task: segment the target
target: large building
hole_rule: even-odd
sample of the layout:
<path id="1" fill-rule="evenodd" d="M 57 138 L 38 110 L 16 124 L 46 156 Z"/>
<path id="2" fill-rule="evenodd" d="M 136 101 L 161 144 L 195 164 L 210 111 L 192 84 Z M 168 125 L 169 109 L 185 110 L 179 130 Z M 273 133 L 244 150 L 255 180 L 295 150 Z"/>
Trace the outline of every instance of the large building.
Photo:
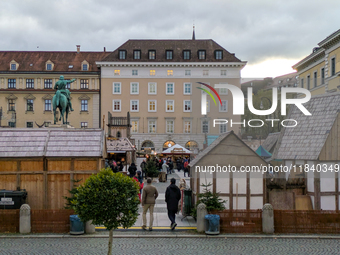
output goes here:
<path id="1" fill-rule="evenodd" d="M 179 144 L 186 147 L 197 147 L 203 150 L 203 144 L 208 143 L 209 137 L 232 130 L 239 135 L 240 126 L 219 125 L 213 128 L 213 118 L 231 119 L 235 122 L 240 122 L 240 116 L 233 116 L 232 94 L 225 89 L 217 89 L 221 98 L 222 105 L 215 106 L 212 98 L 208 97 L 207 104 L 207 115 L 201 115 L 201 90 L 195 87 L 206 87 L 196 82 L 201 82 L 213 86 L 217 84 L 231 84 L 241 88 L 240 81 L 240 71 L 246 64 L 212 40 L 195 40 L 194 35 L 192 40 L 129 40 L 122 45 L 97 64 L 101 69 L 101 110 L 102 118 L 111 112 L 112 116 L 125 117 L 128 110 L 131 115 L 131 135 L 139 149 L 146 149 L 160 152 L 171 144 Z"/>
<path id="2" fill-rule="evenodd" d="M 323 94 L 327 92 L 336 92 L 340 85 L 339 79 L 340 63 L 340 29 L 333 33 L 317 44 L 319 45 L 313 49 L 312 53 L 293 66 L 294 69 L 297 70 L 299 77 L 299 85 L 297 86 L 310 90 L 312 95 Z"/>
<path id="3" fill-rule="evenodd" d="M 70 113 L 69 120 L 71 125 L 77 128 L 98 128 L 100 125 L 100 71 L 95 62 L 107 56 L 109 52 L 86 52 L 80 51 L 80 46 L 77 46 L 77 51 L 69 52 L 14 51 L 0 51 L 0 127 L 25 127 L 32 128 L 53 123 L 54 118 L 52 106 L 52 98 L 55 92 L 54 88 L 55 82 L 59 79 L 60 75 L 64 75 L 66 79 L 76 79 L 76 81 L 70 84 L 69 89 L 71 93 L 71 100 L 74 111 Z"/>

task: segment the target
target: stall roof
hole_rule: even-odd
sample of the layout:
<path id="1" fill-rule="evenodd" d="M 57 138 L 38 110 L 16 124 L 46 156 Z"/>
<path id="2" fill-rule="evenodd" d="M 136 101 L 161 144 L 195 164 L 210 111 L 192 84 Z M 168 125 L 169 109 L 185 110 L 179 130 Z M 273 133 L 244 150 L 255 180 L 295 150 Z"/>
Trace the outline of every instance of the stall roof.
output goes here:
<path id="1" fill-rule="evenodd" d="M 0 130 L 0 158 L 12 157 L 95 157 L 103 157 L 103 151 L 104 131 L 100 129 L 83 129 L 43 128 L 39 129 L 23 128 L 19 128 L 15 129 L 11 128 L 5 128 Z"/>
<path id="2" fill-rule="evenodd" d="M 175 145 L 163 151 L 162 154 L 191 154 L 191 151 L 178 144 L 175 144 Z"/>
<path id="3" fill-rule="evenodd" d="M 106 142 L 107 146 L 107 152 L 110 153 L 125 153 L 129 151 L 134 151 L 136 150 L 128 138 L 107 138 Z"/>

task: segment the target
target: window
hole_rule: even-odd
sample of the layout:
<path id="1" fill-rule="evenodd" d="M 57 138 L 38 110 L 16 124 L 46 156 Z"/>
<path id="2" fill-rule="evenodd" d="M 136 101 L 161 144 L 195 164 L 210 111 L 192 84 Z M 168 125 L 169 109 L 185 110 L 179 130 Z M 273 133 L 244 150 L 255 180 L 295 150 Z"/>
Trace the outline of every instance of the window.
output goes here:
<path id="1" fill-rule="evenodd" d="M 45 102 L 45 111 L 51 111 L 51 100 L 50 99 L 46 99 Z"/>
<path id="2" fill-rule="evenodd" d="M 17 68 L 16 64 L 11 64 L 10 68 L 11 66 L 11 70 L 16 70 Z"/>
<path id="3" fill-rule="evenodd" d="M 154 50 L 149 50 L 148 54 L 149 52 L 148 56 L 149 54 L 149 59 L 151 60 L 156 58 L 156 51 Z"/>
<path id="4" fill-rule="evenodd" d="M 138 74 L 138 70 L 132 70 L 132 74 L 133 76 L 137 76 Z"/>
<path id="5" fill-rule="evenodd" d="M 222 95 L 227 95 L 228 93 L 228 89 L 226 88 L 219 88 L 219 94 Z"/>
<path id="6" fill-rule="evenodd" d="M 155 70 L 150 70 L 150 76 L 155 76 Z"/>
<path id="7" fill-rule="evenodd" d="M 173 59 L 173 51 L 171 50 L 166 50 L 166 59 L 169 60 Z"/>
<path id="8" fill-rule="evenodd" d="M 220 105 L 219 110 L 219 112 L 227 112 L 228 110 L 228 101 L 226 100 L 222 100 L 222 105 Z"/>
<path id="9" fill-rule="evenodd" d="M 202 123 L 202 133 L 208 133 L 209 131 L 209 121 L 205 120 L 203 120 Z"/>
<path id="10" fill-rule="evenodd" d="M 205 59 L 206 57 L 206 56 L 205 52 L 206 54 L 205 50 L 199 50 L 198 53 L 198 59 Z"/>
<path id="11" fill-rule="evenodd" d="M 16 88 L 16 79 L 8 79 L 8 88 Z"/>
<path id="12" fill-rule="evenodd" d="M 301 83 L 301 88 L 304 88 L 304 79 L 302 77 L 300 81 Z"/>
<path id="13" fill-rule="evenodd" d="M 169 95 L 169 94 L 173 95 L 174 93 L 174 83 L 166 83 L 166 94 Z"/>
<path id="14" fill-rule="evenodd" d="M 157 101 L 155 100 L 148 100 L 148 112 L 156 112 L 157 110 Z"/>
<path id="15" fill-rule="evenodd" d="M 130 83 L 130 94 L 139 94 L 139 83 L 133 82 L 135 83 Z"/>
<path id="16" fill-rule="evenodd" d="M 203 76 L 208 76 L 209 74 L 209 70 L 203 70 Z"/>
<path id="17" fill-rule="evenodd" d="M 210 100 L 207 100 L 206 104 L 207 108 L 207 112 L 210 112 Z"/>
<path id="18" fill-rule="evenodd" d="M 313 84 L 314 82 L 314 87 L 318 86 L 317 85 L 317 73 L 315 70 L 314 75 L 314 79 Z"/>
<path id="19" fill-rule="evenodd" d="M 138 121 L 137 120 L 133 120 L 132 122 L 131 120 L 131 132 L 134 133 L 138 133 Z"/>
<path id="20" fill-rule="evenodd" d="M 332 76 L 335 75 L 335 58 L 332 58 L 331 61 L 331 74 Z"/>
<path id="21" fill-rule="evenodd" d="M 82 70 L 84 71 L 88 71 L 88 64 L 82 64 Z"/>
<path id="22" fill-rule="evenodd" d="M 222 50 L 216 50 L 215 53 L 215 59 L 217 60 L 221 60 L 223 58 L 222 55 Z"/>
<path id="23" fill-rule="evenodd" d="M 47 89 L 52 89 L 52 79 L 44 79 L 44 88 Z"/>
<path id="24" fill-rule="evenodd" d="M 27 111 L 33 111 L 33 99 L 27 99 Z"/>
<path id="25" fill-rule="evenodd" d="M 149 120 L 148 123 L 148 133 L 156 133 L 156 120 Z"/>
<path id="26" fill-rule="evenodd" d="M 167 120 L 166 123 L 166 133 L 174 133 L 174 120 Z"/>
<path id="27" fill-rule="evenodd" d="M 81 100 L 81 111 L 88 111 L 88 100 Z"/>
<path id="28" fill-rule="evenodd" d="M 139 110 L 139 100 L 130 100 L 130 110 L 133 112 L 138 112 Z"/>
<path id="29" fill-rule="evenodd" d="M 113 111 L 118 112 L 122 111 L 121 110 L 121 100 L 113 100 Z"/>
<path id="30" fill-rule="evenodd" d="M 184 121 L 184 133 L 191 133 L 191 121 Z"/>
<path id="31" fill-rule="evenodd" d="M 227 75 L 227 71 L 225 70 L 221 70 L 221 76 L 226 76 Z"/>
<path id="32" fill-rule="evenodd" d="M 8 126 L 12 128 L 15 128 L 16 126 L 16 122 L 8 122 Z"/>
<path id="33" fill-rule="evenodd" d="M 13 99 L 9 99 L 8 102 L 8 110 L 11 111 L 15 111 L 15 100 Z"/>
<path id="34" fill-rule="evenodd" d="M 191 70 L 185 70 L 185 76 L 191 76 Z"/>
<path id="35" fill-rule="evenodd" d="M 324 84 L 325 73 L 325 69 L 323 67 L 321 70 L 321 84 Z"/>
<path id="36" fill-rule="evenodd" d="M 183 53 L 183 59 L 185 60 L 189 60 L 191 58 L 191 54 L 190 50 L 184 50 Z"/>
<path id="37" fill-rule="evenodd" d="M 126 59 L 126 51 L 124 50 L 119 50 L 119 59 Z"/>
<path id="38" fill-rule="evenodd" d="M 307 78 L 307 89 L 310 89 L 310 75 L 308 75 Z"/>
<path id="39" fill-rule="evenodd" d="M 65 88 L 68 89 L 70 89 L 71 84 L 69 83 L 67 83 Z"/>
<path id="40" fill-rule="evenodd" d="M 33 128 L 33 122 L 26 122 L 26 127 L 29 128 Z"/>
<path id="41" fill-rule="evenodd" d="M 88 89 L 89 87 L 89 80 L 87 79 L 81 79 L 80 82 L 81 89 Z"/>
<path id="42" fill-rule="evenodd" d="M 148 94 L 157 94 L 157 83 L 148 83 Z"/>
<path id="43" fill-rule="evenodd" d="M 52 64 L 47 64 L 46 66 L 46 70 L 49 71 L 53 70 L 52 69 Z"/>
<path id="44" fill-rule="evenodd" d="M 167 70 L 167 75 L 169 76 L 173 76 L 173 70 Z"/>
<path id="45" fill-rule="evenodd" d="M 183 111 L 186 112 L 191 112 L 191 100 L 184 100 L 183 107 Z"/>
<path id="46" fill-rule="evenodd" d="M 34 79 L 26 79 L 26 88 L 34 88 Z"/>
<path id="47" fill-rule="evenodd" d="M 136 59 L 141 59 L 141 51 L 139 50 L 134 50 L 133 53 L 133 58 Z"/>
<path id="48" fill-rule="evenodd" d="M 113 94 L 121 94 L 121 83 L 113 83 Z"/>
<path id="49" fill-rule="evenodd" d="M 51 123 L 52 122 L 46 122 L 45 120 L 45 127 L 49 127 Z"/>
<path id="50" fill-rule="evenodd" d="M 87 128 L 88 127 L 88 123 L 86 122 L 81 122 L 81 128 Z"/>
<path id="51" fill-rule="evenodd" d="M 166 112 L 174 112 L 174 100 L 166 100 Z"/>
<path id="52" fill-rule="evenodd" d="M 120 76 L 120 70 L 114 70 L 114 76 Z"/>
<path id="53" fill-rule="evenodd" d="M 184 83 L 184 95 L 191 95 L 191 83 Z"/>
<path id="54" fill-rule="evenodd" d="M 226 133 L 227 131 L 227 125 L 225 122 L 224 124 L 220 124 L 219 127 L 219 131 L 222 135 L 222 133 Z"/>

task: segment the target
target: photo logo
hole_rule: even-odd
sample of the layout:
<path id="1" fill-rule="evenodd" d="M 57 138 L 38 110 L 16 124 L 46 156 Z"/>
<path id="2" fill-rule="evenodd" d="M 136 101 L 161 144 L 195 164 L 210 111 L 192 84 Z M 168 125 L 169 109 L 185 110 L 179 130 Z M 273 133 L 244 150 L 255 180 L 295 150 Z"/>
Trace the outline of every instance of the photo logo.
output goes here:
<path id="1" fill-rule="evenodd" d="M 201 113 L 202 115 L 206 115 L 207 109 L 207 98 L 206 94 L 202 93 L 201 100 Z M 217 97 L 219 100 L 221 106 L 222 106 L 222 102 L 220 97 L 216 90 L 211 86 L 207 84 L 201 82 L 197 82 L 197 83 L 205 86 L 215 93 Z M 197 88 L 205 92 L 210 95 L 210 96 L 213 100 L 216 106 L 217 104 L 215 99 L 211 93 L 211 92 L 204 88 L 198 87 Z"/>

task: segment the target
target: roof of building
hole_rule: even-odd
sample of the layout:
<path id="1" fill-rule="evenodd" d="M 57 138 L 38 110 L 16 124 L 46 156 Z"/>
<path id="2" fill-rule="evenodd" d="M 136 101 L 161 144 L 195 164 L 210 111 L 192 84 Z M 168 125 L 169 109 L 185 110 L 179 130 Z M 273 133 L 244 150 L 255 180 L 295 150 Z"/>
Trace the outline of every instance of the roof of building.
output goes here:
<path id="1" fill-rule="evenodd" d="M 275 149 L 273 155 L 273 159 L 290 159 L 313 160 L 317 160 L 324 145 L 331 129 L 338 115 L 340 107 L 340 93 L 334 93 L 330 94 L 325 94 L 313 97 L 312 97 L 310 101 L 304 104 L 305 108 L 313 115 L 309 116 L 306 116 L 294 105 L 291 110 L 287 119 L 293 119 L 298 122 L 297 126 L 288 128 L 285 127 L 281 132 Z M 286 125 L 292 125 L 295 123 L 291 122 L 291 124 L 286 123 Z"/>
<path id="2" fill-rule="evenodd" d="M 283 75 L 273 78 L 266 88 L 279 87 L 297 87 L 297 73 L 295 72 L 293 73 L 291 73 Z"/>
<path id="3" fill-rule="evenodd" d="M 80 51 L 81 52 L 62 51 L 0 51 L 0 72 L 30 72 L 96 72 L 99 70 L 95 62 L 96 61 L 100 61 L 112 52 L 88 52 Z M 51 71 L 46 70 L 46 61 L 51 61 L 54 65 Z M 17 70 L 10 70 L 10 63 L 14 60 L 18 65 Z M 88 71 L 82 71 L 82 65 L 83 61 L 87 61 L 89 65 L 88 67 Z"/>
<path id="4" fill-rule="evenodd" d="M 175 154 L 177 153 L 182 154 L 180 153 L 189 154 L 193 153 L 189 150 L 178 144 L 176 144 L 171 147 L 166 149 L 167 150 L 162 151 L 162 154 Z"/>
<path id="5" fill-rule="evenodd" d="M 136 150 L 128 138 L 107 138 L 106 144 L 107 146 L 107 152 L 110 153 L 117 153 L 119 152 L 124 153 L 128 151 L 134 151 Z"/>
<path id="6" fill-rule="evenodd" d="M 235 58 L 235 54 L 229 52 L 222 47 L 214 41 L 210 39 L 206 40 L 128 40 L 122 45 L 105 58 L 103 61 L 136 62 L 206 62 L 241 62 L 241 60 L 236 57 Z M 183 58 L 183 50 L 191 50 L 191 58 L 187 60 Z M 198 59 L 198 50 L 206 50 L 206 59 Z M 133 50 L 141 50 L 141 55 L 140 59 L 133 59 Z M 155 50 L 156 54 L 155 59 L 149 60 L 148 55 L 148 50 Z M 170 60 L 165 58 L 166 50 L 173 50 L 173 58 Z M 215 50 L 222 50 L 222 59 L 216 59 L 214 54 Z M 119 50 L 126 50 L 126 59 L 119 59 Z"/>
<path id="7" fill-rule="evenodd" d="M 100 129 L 73 129 L 51 128 L 27 129 L 28 128 L 18 129 L 5 128 L 0 130 L 0 158 L 27 157 L 44 157 L 42 156 L 51 157 L 103 157 L 104 131 Z"/>
<path id="8" fill-rule="evenodd" d="M 277 133 L 270 133 L 267 137 L 265 141 L 263 142 L 262 147 L 268 151 L 269 151 L 269 152 L 273 150 L 276 144 L 280 134 L 280 132 L 275 132 Z"/>

